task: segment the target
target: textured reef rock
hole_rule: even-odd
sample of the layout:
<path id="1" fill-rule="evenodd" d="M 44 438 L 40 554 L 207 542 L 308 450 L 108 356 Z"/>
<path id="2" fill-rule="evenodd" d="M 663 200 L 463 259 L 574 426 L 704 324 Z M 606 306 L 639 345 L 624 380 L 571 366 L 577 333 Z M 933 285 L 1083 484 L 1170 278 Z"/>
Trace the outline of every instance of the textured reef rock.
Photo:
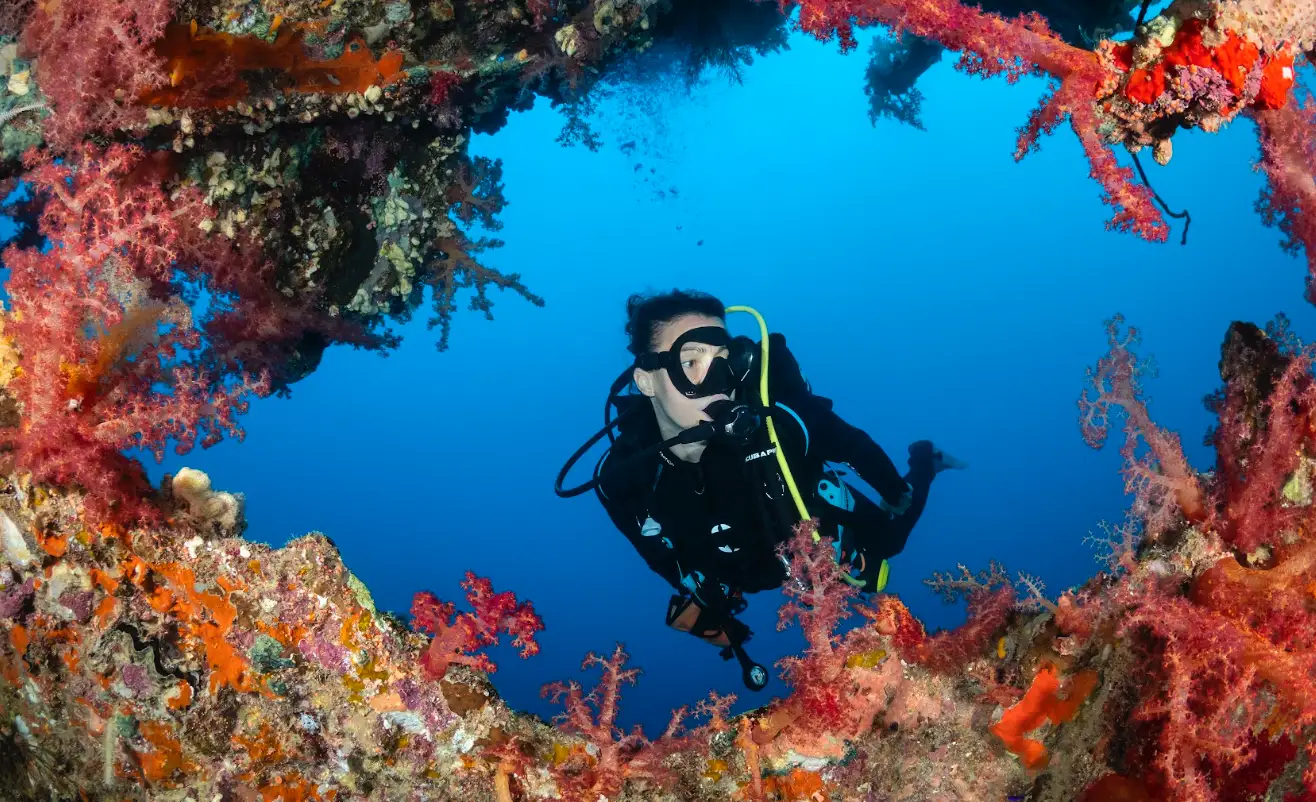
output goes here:
<path id="1" fill-rule="evenodd" d="M 1080 402 L 1082 435 L 1099 448 L 1122 413 L 1126 478 L 1134 500 L 1127 521 L 1108 531 L 1109 570 L 1053 600 L 1027 575 L 1012 581 L 999 566 L 929 580 L 949 598 L 968 598 L 968 621 L 957 630 L 928 634 L 893 594 L 859 598 L 806 523 L 785 552 L 793 564 L 780 624 L 802 626 L 809 647 L 780 665 L 792 693 L 734 718 L 716 695 L 674 714 L 670 728 L 653 740 L 614 725 L 625 686 L 637 680 L 622 648 L 584 661 L 603 673 L 589 692 L 573 680 L 544 687 L 564 710 L 552 723 L 511 711 L 498 697 L 479 649 L 507 631 L 529 656 L 539 622 L 530 606 L 468 575 L 468 613 L 422 592 L 409 623 L 377 610 L 327 538 L 313 533 L 276 550 L 242 539 L 242 497 L 210 488 L 205 475 L 187 469 L 164 482 L 156 501 L 161 523 L 132 527 L 89 522 L 78 495 L 44 488 L 17 472 L 0 484 L 0 785 L 6 799 L 346 799 L 999 800 L 1304 799 L 1316 791 L 1312 746 L 1316 715 L 1316 543 L 1311 537 L 1316 420 L 1316 350 L 1299 345 L 1283 326 L 1232 325 L 1222 353 L 1215 471 L 1204 475 L 1188 467 L 1175 436 L 1153 424 L 1142 401 L 1135 335 L 1116 320 L 1109 324 L 1111 350 L 1095 367 Z"/>

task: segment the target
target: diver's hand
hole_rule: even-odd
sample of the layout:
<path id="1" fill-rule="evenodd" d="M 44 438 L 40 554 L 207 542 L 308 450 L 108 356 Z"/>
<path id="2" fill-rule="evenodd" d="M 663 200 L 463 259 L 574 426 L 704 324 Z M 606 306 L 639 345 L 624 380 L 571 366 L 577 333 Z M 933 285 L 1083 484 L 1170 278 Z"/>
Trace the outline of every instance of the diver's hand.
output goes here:
<path id="1" fill-rule="evenodd" d="M 879 507 L 893 516 L 899 516 L 904 514 L 908 510 L 912 503 L 912 488 L 906 482 L 904 491 L 896 503 L 888 502 L 885 498 L 881 498 L 878 504 Z"/>
<path id="2" fill-rule="evenodd" d="M 749 628 L 726 611 L 721 615 L 706 616 L 702 607 L 687 594 L 675 594 L 670 597 L 666 620 L 667 625 L 675 629 L 692 634 L 716 646 L 725 647 L 747 640 L 750 634 Z M 744 610 L 747 605 L 739 594 L 735 594 L 729 609 L 738 612 Z"/>

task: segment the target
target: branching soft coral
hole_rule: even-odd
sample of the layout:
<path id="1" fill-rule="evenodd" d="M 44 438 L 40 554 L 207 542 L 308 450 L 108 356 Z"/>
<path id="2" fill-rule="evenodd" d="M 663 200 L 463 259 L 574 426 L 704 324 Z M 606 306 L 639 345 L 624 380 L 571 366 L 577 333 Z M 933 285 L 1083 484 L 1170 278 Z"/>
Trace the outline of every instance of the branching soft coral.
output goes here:
<path id="1" fill-rule="evenodd" d="M 1265 224 L 1278 226 L 1286 238 L 1284 249 L 1296 254 L 1300 248 L 1305 250 L 1309 272 L 1306 291 L 1308 301 L 1316 304 L 1316 103 L 1309 92 L 1305 92 L 1305 102 L 1300 106 L 1295 102 L 1281 108 L 1259 111 L 1254 115 L 1260 138 L 1262 157 L 1260 164 L 1269 180 L 1267 189 L 1258 203 L 1258 209 Z"/>
<path id="2" fill-rule="evenodd" d="M 541 693 L 553 702 L 563 704 L 565 710 L 555 720 L 566 732 L 582 735 L 590 747 L 590 752 L 574 754 L 552 768 L 552 772 L 560 797 L 571 802 L 585 802 L 614 797 L 627 781 L 645 781 L 653 788 L 663 788 L 674 782 L 679 775 L 664 762 L 671 756 L 693 749 L 711 731 L 727 729 L 726 714 L 735 697 L 719 697 L 715 694 L 697 706 L 693 714 L 709 716 L 709 723 L 695 730 L 687 730 L 684 723 L 691 713 L 685 706 L 676 710 L 663 734 L 655 741 L 648 740 L 638 724 L 627 734 L 616 724 L 621 685 L 635 682 L 640 669 L 624 669 L 628 656 L 619 643 L 608 659 L 591 652 L 582 662 L 582 671 L 597 665 L 604 672 L 597 686 L 586 695 L 577 681 L 545 685 Z"/>
<path id="3" fill-rule="evenodd" d="M 471 310 L 482 312 L 492 321 L 492 300 L 487 296 L 490 286 L 515 292 L 536 306 L 544 306 L 544 299 L 529 291 L 517 273 L 503 274 L 484 266 L 475 255 L 490 248 L 502 247 L 503 241 L 488 237 L 473 238 L 454 226 L 450 234 L 435 242 L 436 259 L 428 266 L 436 315 L 428 323 L 429 328 L 439 327 L 441 332 L 436 348 L 442 352 L 448 345 L 456 294 L 463 289 L 475 289 L 468 306 Z M 445 197 L 457 222 L 468 230 L 475 225 L 486 231 L 496 232 L 503 226 L 496 216 L 507 205 L 503 193 L 501 161 L 479 158 L 460 166 Z"/>
<path id="4" fill-rule="evenodd" d="M 1026 75 L 1048 75 L 1056 83 L 1019 132 L 1016 159 L 1038 148 L 1040 138 L 1068 119 L 1104 192 L 1102 200 L 1116 209 L 1107 228 L 1133 232 L 1151 241 L 1165 241 L 1169 232 L 1150 187 L 1136 183 L 1132 169 L 1120 166 L 1110 146 L 1121 143 L 1133 153 L 1150 147 L 1158 163 L 1167 164 L 1173 155 L 1171 136 L 1182 127 L 1215 132 L 1240 115 L 1252 115 L 1259 125 L 1270 189 L 1259 207 L 1265 221 L 1281 225 L 1291 249 L 1304 245 L 1315 277 L 1316 212 L 1312 177 L 1316 170 L 1311 103 L 1299 110 L 1292 99 L 1297 73 L 1316 41 L 1316 14 L 1303 2 L 1260 0 L 1176 0 L 1140 27 L 1132 41 L 1101 41 L 1088 50 L 1068 44 L 1036 12 L 1009 19 L 956 0 L 799 0 L 799 27 L 822 40 L 837 37 L 844 51 L 856 47 L 855 28 L 880 24 L 892 27 L 897 35 L 912 34 L 961 53 L 958 68 L 972 74 L 1006 77 L 1011 83 Z M 1316 290 L 1309 279 L 1309 296 L 1316 302 Z M 797 3 L 778 0 L 783 11 Z"/>
<path id="5" fill-rule="evenodd" d="M 855 47 L 854 28 L 880 24 L 892 26 L 897 33 L 909 33 L 931 40 L 960 53 L 959 69 L 986 77 L 1003 75 L 1011 82 L 1042 71 L 1060 82 L 1021 132 L 1017 158 L 1036 148 L 1039 134 L 1050 132 L 1068 117 L 1091 165 L 1091 175 L 1104 189 L 1103 200 L 1117 210 L 1107 227 L 1135 233 L 1149 240 L 1164 241 L 1169 230 L 1156 208 L 1153 194 L 1147 187 L 1135 184 L 1132 169 L 1120 167 L 1100 131 L 1095 101 L 1109 77 L 1095 53 L 1066 44 L 1036 13 L 1011 20 L 950 0 L 916 3 L 893 0 L 801 0 L 799 14 L 799 27 L 824 41 L 836 35 L 845 51 Z"/>
<path id="6" fill-rule="evenodd" d="M 2 258 L 9 269 L 10 320 L 6 327 L 21 355 L 21 369 L 9 389 L 21 404 L 22 428 L 9 435 L 18 465 L 39 481 L 82 486 L 92 515 L 145 516 L 151 512 L 144 502 L 149 489 L 140 465 L 121 454 L 124 449 L 145 448 L 160 460 L 170 440 L 181 455 L 200 441 L 204 448 L 227 436 L 243 437 L 235 417 L 246 409 L 244 397 L 265 392 L 265 378 L 242 375 L 233 383 L 186 360 L 202 343 L 190 309 L 167 290 L 177 270 L 186 264 L 203 204 L 196 193 L 183 192 L 171 199 L 155 186 L 129 180 L 141 162 L 140 150 L 115 145 L 103 153 L 89 147 L 67 162 L 34 161 L 27 176 L 33 192 L 46 196 L 39 228 L 51 245 L 48 249 L 9 247 Z"/>
<path id="7" fill-rule="evenodd" d="M 925 582 L 939 592 L 947 602 L 953 602 L 963 595 L 967 600 L 967 622 L 956 629 L 927 635 L 922 625 L 895 596 L 887 596 L 860 610 L 882 634 L 890 636 L 902 659 L 921 666 L 935 673 L 953 674 L 961 670 L 970 661 L 986 652 L 994 635 L 1003 628 L 1016 600 L 1014 588 L 998 565 L 994 565 L 988 570 L 975 575 L 960 565 L 961 577 L 938 576 Z"/>
<path id="8" fill-rule="evenodd" d="M 1287 482 L 1299 467 L 1303 448 L 1310 440 L 1310 424 L 1316 408 L 1316 383 L 1313 379 L 1316 350 L 1307 346 L 1285 356 L 1271 338 L 1254 328 L 1237 323 L 1232 326 L 1222 361 L 1225 385 L 1210 404 L 1220 416 L 1213 437 L 1220 469 L 1213 488 L 1224 514 L 1221 536 L 1240 553 L 1252 554 L 1264 545 L 1275 549 L 1286 535 L 1293 534 L 1305 508 L 1283 497 Z"/>
<path id="9" fill-rule="evenodd" d="M 411 612 L 416 628 L 435 636 L 420 661 L 430 679 L 442 679 L 451 664 L 464 664 L 485 672 L 495 672 L 496 667 L 486 654 L 469 654 L 477 649 L 497 645 L 499 633 L 510 634 L 523 659 L 538 654 L 539 648 L 534 635 L 544 629 L 543 621 L 535 612 L 531 602 L 517 602 L 515 594 L 509 591 L 494 593 L 491 581 L 468 571 L 462 583 L 473 611 L 457 613 L 452 602 L 442 602 L 430 592 L 419 592 L 414 597 Z"/>
<path id="10" fill-rule="evenodd" d="M 130 128 L 145 122 L 145 108 L 133 103 L 142 92 L 168 83 L 163 60 L 153 50 L 154 43 L 161 37 L 174 12 L 175 0 L 61 0 L 57 2 L 37 2 L 23 33 L 23 43 L 38 65 L 37 83 L 53 105 L 54 115 L 44 124 L 48 140 L 62 148 L 72 148 L 88 133 Z"/>
<path id="11" fill-rule="evenodd" d="M 1192 469 L 1185 458 L 1178 436 L 1155 425 L 1148 414 L 1142 394 L 1141 379 L 1150 367 L 1130 350 L 1139 343 L 1138 330 L 1132 327 L 1121 333 L 1122 316 L 1117 315 L 1105 323 L 1110 349 L 1094 368 L 1087 369 L 1088 387 L 1079 398 L 1080 424 L 1085 442 L 1093 448 L 1100 448 L 1108 438 L 1113 408 L 1120 408 L 1125 416 L 1125 441 L 1122 447 L 1126 491 L 1135 495 L 1135 506 L 1144 520 L 1146 537 L 1154 539 L 1171 527 L 1180 511 L 1191 521 L 1201 521 L 1207 516 L 1207 509 L 1202 490 Z M 1139 438 L 1149 447 L 1146 455 L 1139 455 Z"/>
<path id="12" fill-rule="evenodd" d="M 1253 733 L 1269 731 L 1274 737 L 1284 732 L 1296 735 L 1316 723 L 1316 652 L 1285 650 L 1244 624 L 1181 597 L 1150 598 L 1124 619 L 1119 635 L 1125 636 L 1144 628 L 1160 643 L 1159 661 L 1163 675 L 1161 682 L 1148 683 L 1136 717 L 1159 724 L 1159 743 L 1155 763 L 1167 786 L 1174 787 L 1180 799 L 1214 800 L 1213 774 L 1241 769 L 1255 757 Z M 1316 792 L 1316 762 L 1309 764 L 1305 777 L 1309 792 Z M 1309 754 L 1316 758 L 1316 748 L 1308 747 Z"/>
<path id="13" fill-rule="evenodd" d="M 1233 324 L 1222 353 L 1221 372 L 1226 388 L 1212 401 L 1221 418 L 1213 439 L 1218 449 L 1217 473 L 1210 481 L 1210 505 L 1224 512 L 1206 519 L 1189 545 L 1169 560 L 1159 556 L 1128 564 L 1126 575 L 1095 581 L 1078 594 L 1065 594 L 1058 606 L 1057 622 L 1083 640 L 1130 645 L 1139 660 L 1139 701 L 1129 722 L 1135 746 L 1125 757 L 1130 771 L 1141 777 L 1155 795 L 1202 802 L 1228 799 L 1235 778 L 1246 776 L 1253 789 L 1265 789 L 1279 777 L 1295 747 L 1308 750 L 1303 782 L 1309 795 L 1316 792 L 1316 764 L 1309 734 L 1316 721 L 1316 621 L 1316 544 L 1310 539 L 1316 520 L 1310 501 L 1311 475 L 1298 469 L 1309 448 L 1312 352 L 1290 336 L 1282 324 L 1264 334 L 1253 325 Z M 1124 366 L 1106 375 L 1123 375 L 1124 397 L 1137 399 L 1134 364 L 1118 343 L 1103 364 Z M 1241 564 L 1242 554 L 1259 545 L 1268 545 L 1252 569 Z M 1141 514 L 1149 527 L 1160 512 L 1143 504 Z M 1090 420 L 1095 430 L 1104 431 L 1104 415 L 1099 409 Z"/>
<path id="14" fill-rule="evenodd" d="M 797 620 L 808 644 L 802 656 L 782 658 L 783 678 L 793 687 L 789 703 L 792 719 L 798 719 L 819 732 L 843 733 L 852 728 L 853 706 L 848 698 L 854 685 L 845 674 L 847 660 L 853 656 L 879 650 L 881 646 L 875 631 L 857 630 L 843 641 L 836 632 L 840 622 L 851 615 L 851 608 L 860 591 L 844 581 L 842 567 L 836 562 L 829 538 L 812 539 L 817 527 L 813 521 L 805 521 L 796 526 L 793 537 L 782 551 L 789 558 L 788 577 L 783 589 L 788 601 L 779 609 L 778 630 L 784 629 Z"/>

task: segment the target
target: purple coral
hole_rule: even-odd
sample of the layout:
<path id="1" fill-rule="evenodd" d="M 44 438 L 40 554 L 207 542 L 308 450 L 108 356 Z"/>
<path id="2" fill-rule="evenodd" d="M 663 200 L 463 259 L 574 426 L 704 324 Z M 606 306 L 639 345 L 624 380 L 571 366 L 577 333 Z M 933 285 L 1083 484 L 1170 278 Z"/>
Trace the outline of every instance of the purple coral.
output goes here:
<path id="1" fill-rule="evenodd" d="M 34 593 L 34 580 L 30 578 L 24 583 L 17 587 L 0 593 L 0 619 L 9 619 L 18 616 Z"/>
<path id="2" fill-rule="evenodd" d="M 75 620 L 79 623 L 84 623 L 91 617 L 93 610 L 94 591 L 87 590 L 85 591 L 68 591 L 60 596 L 59 603 L 73 613 Z"/>
<path id="3" fill-rule="evenodd" d="M 152 691 L 152 685 L 148 672 L 144 667 L 135 663 L 131 663 L 124 666 L 121 673 L 121 678 L 124 685 L 133 692 L 135 696 L 146 696 Z"/>

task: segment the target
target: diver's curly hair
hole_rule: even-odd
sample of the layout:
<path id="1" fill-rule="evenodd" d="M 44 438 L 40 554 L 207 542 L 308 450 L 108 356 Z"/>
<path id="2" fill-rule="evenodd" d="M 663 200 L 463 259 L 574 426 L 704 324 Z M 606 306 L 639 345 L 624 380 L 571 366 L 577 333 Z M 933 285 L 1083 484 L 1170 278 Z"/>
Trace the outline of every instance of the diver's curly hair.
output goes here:
<path id="1" fill-rule="evenodd" d="M 629 339 L 628 349 L 633 355 L 638 356 L 651 350 L 654 338 L 665 324 L 683 315 L 698 314 L 725 320 L 725 306 L 719 299 L 708 293 L 673 289 L 672 291 L 654 295 L 632 294 L 626 302 L 627 320 L 625 331 Z"/>

